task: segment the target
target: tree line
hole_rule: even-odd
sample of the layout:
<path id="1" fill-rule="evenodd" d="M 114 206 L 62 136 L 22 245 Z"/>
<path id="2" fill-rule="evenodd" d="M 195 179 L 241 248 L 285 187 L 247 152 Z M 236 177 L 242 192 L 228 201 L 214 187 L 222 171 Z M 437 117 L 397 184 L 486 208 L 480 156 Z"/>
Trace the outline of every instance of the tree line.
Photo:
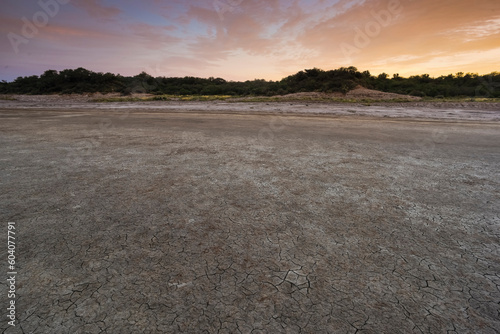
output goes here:
<path id="1" fill-rule="evenodd" d="M 19 77 L 11 82 L 1 81 L 0 86 L 0 94 L 49 94 L 118 93 L 125 95 L 136 93 L 148 93 L 158 95 L 220 95 L 243 96 L 265 96 L 282 95 L 301 92 L 340 92 L 345 94 L 359 85 L 368 88 L 382 91 L 422 97 L 456 97 L 460 96 L 473 97 L 500 97 L 500 73 L 496 72 L 486 75 L 457 73 L 435 78 L 425 74 L 405 78 L 396 74 L 391 77 L 384 73 L 374 76 L 368 71 L 361 72 L 355 67 L 343 67 L 338 69 L 325 71 L 317 68 L 302 70 L 279 81 L 268 81 L 260 79 L 242 82 L 228 81 L 222 78 L 174 77 L 154 77 L 144 72 L 134 76 L 129 77 L 107 73 L 97 73 L 83 68 L 67 69 L 62 71 L 48 70 L 39 76 Z"/>

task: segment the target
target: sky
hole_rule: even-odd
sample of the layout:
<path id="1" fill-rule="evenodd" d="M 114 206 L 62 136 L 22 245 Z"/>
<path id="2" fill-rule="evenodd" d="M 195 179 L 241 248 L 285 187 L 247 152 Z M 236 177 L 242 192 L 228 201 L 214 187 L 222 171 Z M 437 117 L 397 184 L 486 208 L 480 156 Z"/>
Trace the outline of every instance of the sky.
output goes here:
<path id="1" fill-rule="evenodd" d="M 11 81 L 20 76 L 39 75 L 48 69 L 59 70 L 82 67 L 97 72 L 109 72 L 126 76 L 136 75 L 144 71 L 153 76 L 173 76 L 221 77 L 227 80 L 241 81 L 257 79 L 278 80 L 304 69 L 317 68 L 325 70 L 354 66 L 361 71 L 368 70 L 374 75 L 384 72 L 390 75 L 398 73 L 402 76 L 429 74 L 434 77 L 460 72 L 486 74 L 500 70 L 500 0 L 494 0 L 194 0 L 120 0 L 3 0 L 0 12 L 0 80 Z"/>

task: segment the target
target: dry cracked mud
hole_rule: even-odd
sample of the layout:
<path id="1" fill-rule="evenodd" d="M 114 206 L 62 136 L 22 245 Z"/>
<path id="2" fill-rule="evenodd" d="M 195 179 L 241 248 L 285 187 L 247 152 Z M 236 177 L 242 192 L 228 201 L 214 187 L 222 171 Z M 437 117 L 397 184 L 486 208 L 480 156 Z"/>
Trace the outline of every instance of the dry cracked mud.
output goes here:
<path id="1" fill-rule="evenodd" d="M 152 112 L 145 110 L 28 110 L 4 109 L 0 111 L 0 218 L 3 227 L 1 255 L 6 265 L 6 225 L 11 221 L 17 225 L 17 326 L 8 326 L 6 315 L 6 280 L 1 281 L 1 333 L 500 333 L 500 122 L 485 122 L 290 115 L 217 114 Z"/>

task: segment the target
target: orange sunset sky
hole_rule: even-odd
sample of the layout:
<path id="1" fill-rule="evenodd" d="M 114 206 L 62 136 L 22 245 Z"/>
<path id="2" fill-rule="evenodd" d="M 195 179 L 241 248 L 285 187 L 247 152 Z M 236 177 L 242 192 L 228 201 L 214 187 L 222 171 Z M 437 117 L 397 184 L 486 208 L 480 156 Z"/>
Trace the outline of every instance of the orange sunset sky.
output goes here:
<path id="1" fill-rule="evenodd" d="M 43 0 L 37 1 L 5 0 L 0 11 L 0 80 L 10 81 L 19 76 L 39 75 L 48 69 L 58 70 L 81 67 L 98 72 L 110 72 L 125 75 L 135 75 L 143 71 L 155 76 L 177 76 L 220 77 L 230 80 L 250 80 L 258 78 L 277 80 L 303 69 L 316 67 L 327 70 L 349 65 L 376 74 L 383 72 L 405 76 L 427 73 L 436 76 L 459 72 L 470 72 L 484 74 L 500 70 L 500 0 L 299 0 L 292 1 L 270 0 L 199 0 L 171 1 L 149 0 L 142 1 L 122 0 Z"/>

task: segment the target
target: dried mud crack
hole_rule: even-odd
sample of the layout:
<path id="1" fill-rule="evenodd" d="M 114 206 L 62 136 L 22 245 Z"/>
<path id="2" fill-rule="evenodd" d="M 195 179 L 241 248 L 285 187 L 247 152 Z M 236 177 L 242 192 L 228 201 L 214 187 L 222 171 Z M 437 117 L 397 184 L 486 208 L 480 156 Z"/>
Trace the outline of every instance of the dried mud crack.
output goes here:
<path id="1" fill-rule="evenodd" d="M 500 333 L 500 126 L 499 122 L 435 121 L 227 114 L 214 115 L 108 110 L 56 111 L 0 109 L 0 221 L 14 221 L 18 227 L 18 326 L 12 327 L 2 318 L 0 332 L 7 333 Z M 2 280 L 1 309 L 6 305 L 6 281 Z"/>

